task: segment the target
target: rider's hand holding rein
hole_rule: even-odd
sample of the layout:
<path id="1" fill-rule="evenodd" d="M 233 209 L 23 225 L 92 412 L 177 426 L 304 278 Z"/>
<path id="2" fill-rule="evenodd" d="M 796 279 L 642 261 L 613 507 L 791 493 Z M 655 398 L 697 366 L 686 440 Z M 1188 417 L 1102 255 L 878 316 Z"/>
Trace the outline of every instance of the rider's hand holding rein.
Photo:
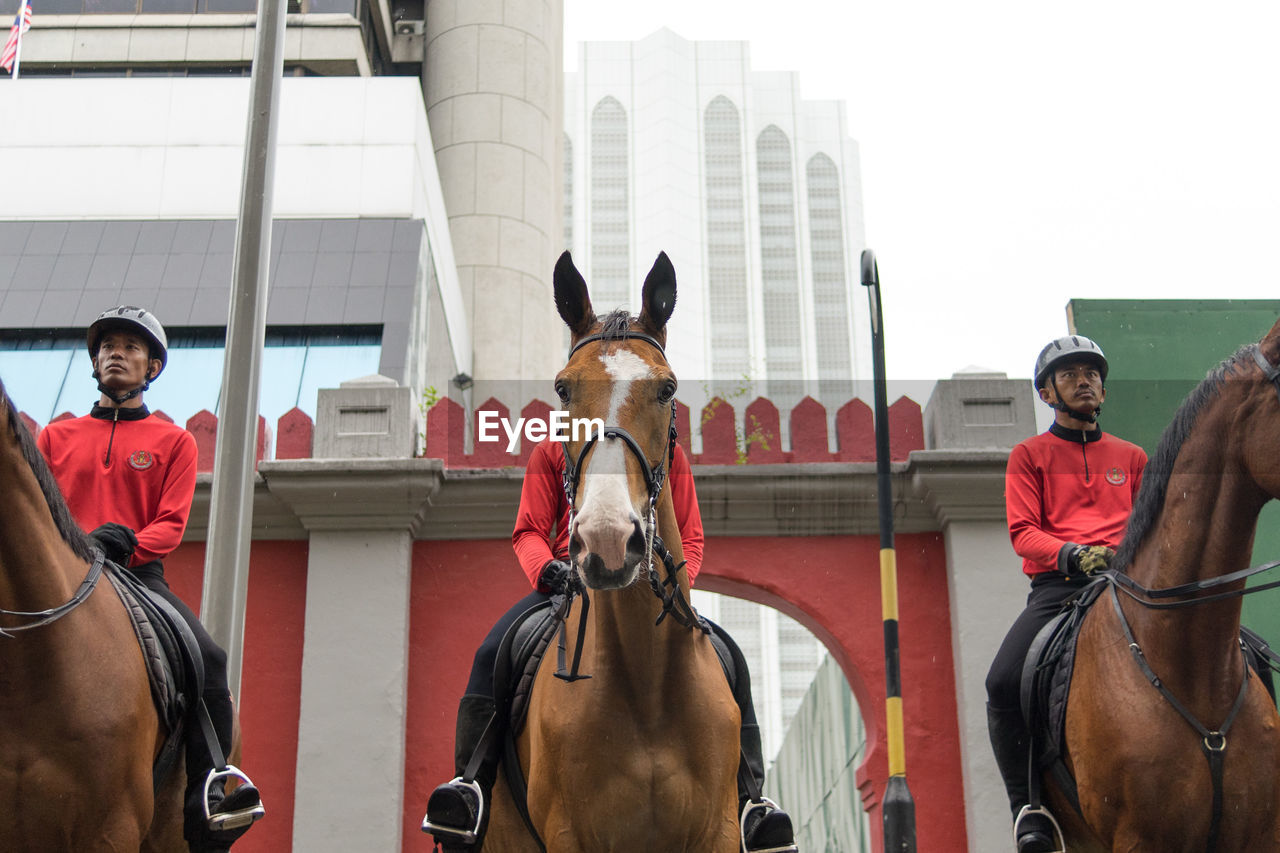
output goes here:
<path id="1" fill-rule="evenodd" d="M 1068 575 L 1091 575 L 1096 572 L 1108 569 L 1116 552 L 1109 547 L 1101 545 L 1080 545 L 1073 543 L 1066 543 L 1060 550 L 1058 556 L 1059 570 Z"/>

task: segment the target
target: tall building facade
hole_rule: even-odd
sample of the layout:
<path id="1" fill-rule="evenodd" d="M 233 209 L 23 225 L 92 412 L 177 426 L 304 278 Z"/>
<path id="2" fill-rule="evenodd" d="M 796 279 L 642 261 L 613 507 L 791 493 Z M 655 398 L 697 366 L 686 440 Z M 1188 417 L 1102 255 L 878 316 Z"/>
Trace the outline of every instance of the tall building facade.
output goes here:
<path id="1" fill-rule="evenodd" d="M 853 395 L 853 380 L 871 372 L 864 297 L 858 283 L 859 256 L 864 242 L 857 143 L 847 136 L 845 106 L 842 102 L 802 100 L 795 73 L 752 70 L 746 42 L 690 42 L 664 28 L 638 42 L 590 42 L 579 46 L 577 70 L 565 74 L 564 241 L 579 261 L 598 307 L 637 306 L 640 285 L 658 250 L 671 256 L 681 287 L 669 347 L 686 402 L 693 404 L 699 382 L 718 392 L 748 387 L 753 396 L 768 396 L 782 407 L 807 394 L 839 406 Z"/>
<path id="2" fill-rule="evenodd" d="M 786 412 L 807 393 L 825 403 L 831 413 L 853 396 L 854 380 L 871 372 L 864 296 L 857 273 L 864 242 L 857 143 L 847 136 L 844 103 L 802 100 L 795 73 L 752 70 L 747 42 L 690 42 L 664 28 L 638 42 L 592 42 L 579 45 L 577 70 L 565 74 L 564 239 L 586 277 L 597 312 L 623 305 L 635 311 L 643 278 L 659 250 L 671 256 L 679 281 L 678 306 L 669 325 L 668 354 L 681 381 L 680 398 L 697 411 L 713 395 L 725 396 L 741 411 L 755 396 L 769 397 L 783 413 L 783 441 L 787 440 Z M 750 665 L 767 757 L 775 754 L 824 654 L 822 645 L 803 627 L 779 612 L 740 600 L 698 592 L 698 606 L 738 638 Z"/>
<path id="3" fill-rule="evenodd" d="M 559 203 L 562 6 L 560 0 L 514 0 L 481 6 L 447 0 L 291 0 L 285 33 L 274 188 L 274 219 L 262 409 L 269 422 L 295 404 L 313 414 L 316 388 L 376 372 L 415 389 L 450 393 L 454 378 L 494 382 L 547 377 L 560 367 L 549 272 L 559 249 Z M 11 165 L 0 222 L 0 368 L 30 376 L 33 416 L 86 412 L 97 393 L 73 355 L 83 347 L 77 336 L 98 311 L 122 302 L 147 305 L 175 332 L 174 346 L 187 351 L 156 390 L 154 402 L 180 421 L 202 408 L 218 411 L 223 328 L 227 322 L 257 0 L 51 0 L 36 6 L 31 29 L 23 37 L 19 79 L 0 81 L 0 152 Z M 0 0 L 0 19 L 15 13 L 19 0 Z"/>

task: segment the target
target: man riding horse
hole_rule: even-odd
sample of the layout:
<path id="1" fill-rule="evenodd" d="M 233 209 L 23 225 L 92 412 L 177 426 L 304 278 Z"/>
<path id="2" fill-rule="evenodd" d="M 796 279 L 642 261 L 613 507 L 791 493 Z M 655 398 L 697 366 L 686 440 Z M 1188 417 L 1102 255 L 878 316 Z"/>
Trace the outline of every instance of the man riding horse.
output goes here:
<path id="1" fill-rule="evenodd" d="M 225 652 L 216 644 L 187 605 L 171 591 L 165 579 L 162 561 L 180 543 L 191 510 L 196 476 L 196 444 L 189 431 L 154 416 L 143 403 L 143 394 L 167 365 L 167 336 L 161 324 L 151 312 L 128 305 L 104 311 L 87 329 L 86 342 L 101 398 L 87 416 L 51 423 L 38 435 L 38 444 L 75 519 L 109 560 L 134 574 L 150 591 L 169 603 L 190 624 L 203 656 L 205 680 L 202 694 L 223 755 L 231 753 L 234 715 L 227 679 Z M 195 853 L 221 853 L 264 812 L 254 785 L 245 783 L 224 797 L 221 784 L 206 785 L 215 771 L 213 754 L 199 733 L 188 733 L 186 744 L 187 786 L 184 809 L 184 836 Z"/>
<path id="2" fill-rule="evenodd" d="M 1007 521 L 1014 551 L 1023 558 L 1023 572 L 1032 580 L 1026 608 L 1011 627 L 993 662 L 986 680 L 990 739 L 1014 815 L 1014 835 L 1019 853 L 1044 853 L 1056 849 L 1052 821 L 1046 812 L 1029 810 L 1028 774 L 1030 739 L 1019 704 L 1019 687 L 1024 658 L 1040 629 L 1058 612 L 1063 602 L 1087 584 L 1091 573 L 1107 566 L 1124 533 L 1148 457 L 1140 447 L 1105 433 L 1096 424 L 1105 398 L 1108 363 L 1100 347 L 1086 336 L 1061 337 L 1044 347 L 1036 361 L 1034 384 L 1040 399 L 1055 410 L 1055 420 L 1048 431 L 1019 443 L 1009 454 L 1006 476 Z"/>

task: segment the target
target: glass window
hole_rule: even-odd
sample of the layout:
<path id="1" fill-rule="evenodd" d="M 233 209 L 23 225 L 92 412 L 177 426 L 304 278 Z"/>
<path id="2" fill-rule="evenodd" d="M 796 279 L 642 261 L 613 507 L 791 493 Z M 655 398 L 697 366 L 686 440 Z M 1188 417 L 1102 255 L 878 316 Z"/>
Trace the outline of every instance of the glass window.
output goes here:
<path id="1" fill-rule="evenodd" d="M 803 370 L 798 259 L 791 147 L 788 138 L 778 127 L 770 125 L 757 137 L 757 152 L 765 343 L 769 398 L 783 411 L 789 410 L 800 398 Z"/>
<path id="2" fill-rule="evenodd" d="M 266 337 L 259 392 L 259 410 L 274 431 L 278 419 L 295 406 L 315 418 L 318 389 L 378 372 L 381 353 L 381 328 L 362 326 L 358 327 L 322 327 L 268 330 Z M 42 425 L 63 412 L 84 416 L 100 397 L 80 333 L 60 331 L 7 332 L 0 344 L 0 376 L 16 406 Z M 162 411 L 180 425 L 203 409 L 219 414 L 225 338 L 221 329 L 171 329 L 169 359 L 164 373 L 146 393 L 146 404 L 154 411 Z"/>
<path id="3" fill-rule="evenodd" d="M 592 301 L 599 315 L 620 307 L 628 307 L 630 302 L 630 257 L 629 148 L 627 115 L 620 102 L 609 96 L 602 99 L 593 110 L 591 122 L 590 222 L 591 260 L 590 284 Z"/>
<path id="4" fill-rule="evenodd" d="M 848 388 L 852 378 L 851 347 L 848 329 L 849 308 L 848 304 L 839 175 L 835 164 L 826 154 L 817 154 L 809 160 L 806 172 L 809 207 L 811 262 L 813 281 L 814 327 L 820 395 L 825 403 L 836 403 Z"/>
<path id="5" fill-rule="evenodd" d="M 193 14 L 197 11 L 196 0 L 141 0 L 142 12 L 147 13 L 176 13 Z"/>
<path id="6" fill-rule="evenodd" d="M 706 190 L 707 256 L 711 366 L 712 378 L 737 380 L 751 373 L 746 225 L 745 174 L 743 166 L 743 140 L 739 110 L 722 94 L 709 103 L 704 115 L 704 155 Z"/>

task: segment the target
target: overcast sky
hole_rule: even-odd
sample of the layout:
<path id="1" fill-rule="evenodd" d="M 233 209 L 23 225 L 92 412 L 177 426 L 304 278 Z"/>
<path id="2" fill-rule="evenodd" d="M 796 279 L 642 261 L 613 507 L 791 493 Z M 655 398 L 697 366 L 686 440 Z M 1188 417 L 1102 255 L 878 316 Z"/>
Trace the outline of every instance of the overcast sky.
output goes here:
<path id="1" fill-rule="evenodd" d="M 1065 305 L 1072 298 L 1280 298 L 1280 4 L 1259 2 L 984 2 L 688 0 L 565 0 L 566 68 L 576 67 L 576 44 L 585 40 L 638 40 L 664 25 L 689 40 L 749 40 L 755 70 L 797 70 L 804 98 L 846 101 L 852 137 L 860 144 L 867 245 L 876 251 L 884 294 L 888 373 L 896 379 L 937 379 L 974 364 L 1025 378 L 1041 345 L 1066 331 Z"/>

